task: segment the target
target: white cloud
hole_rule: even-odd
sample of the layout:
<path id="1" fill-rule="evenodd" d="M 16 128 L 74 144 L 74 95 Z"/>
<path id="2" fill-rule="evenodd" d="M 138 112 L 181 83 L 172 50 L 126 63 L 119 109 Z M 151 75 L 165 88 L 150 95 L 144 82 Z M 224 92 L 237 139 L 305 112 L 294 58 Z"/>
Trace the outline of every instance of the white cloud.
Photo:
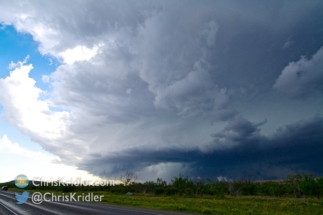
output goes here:
<path id="1" fill-rule="evenodd" d="M 54 180 L 63 177 L 65 178 L 62 180 L 75 179 L 79 177 L 83 180 L 99 180 L 100 178 L 94 176 L 89 174 L 85 171 L 79 170 L 74 166 L 65 165 L 59 162 L 60 161 L 59 157 L 53 155 L 47 152 L 43 151 L 33 151 L 22 147 L 17 143 L 12 142 L 7 136 L 8 135 L 3 135 L 0 139 L 0 163 L 5 165 L 1 165 L 0 168 L 1 175 L 0 176 L 0 182 L 4 182 L 13 180 L 17 175 L 22 174 L 26 174 L 29 179 L 36 177 L 40 177 L 45 180 L 54 179 Z"/>
<path id="2" fill-rule="evenodd" d="M 22 156 L 26 156 L 30 158 L 36 159 L 40 161 L 53 162 L 61 160 L 56 156 L 50 156 L 38 151 L 37 152 L 31 151 L 21 147 L 18 143 L 14 143 L 9 140 L 6 134 L 0 140 L 0 147 L 1 151 L 4 151 L 8 153 L 13 153 Z"/>
<path id="3" fill-rule="evenodd" d="M 26 65 L 25 62 L 18 62 L 16 68 L 10 72 L 10 76 L 0 79 L 0 91 L 4 93 L 0 93 L 0 102 L 3 106 L 2 113 L 2 119 L 8 123 L 15 126 L 24 134 L 30 137 L 34 141 L 40 143 L 45 149 L 50 151 L 61 157 L 63 159 L 68 159 L 75 162 L 80 159 L 81 154 L 78 153 L 84 151 L 84 147 L 86 147 L 69 129 L 71 122 L 71 116 L 69 112 L 65 111 L 54 111 L 49 107 L 54 105 L 50 100 L 41 100 L 40 97 L 45 92 L 35 86 L 36 81 L 29 77 L 29 73 L 34 67 L 30 64 Z M 79 148 L 80 152 L 73 152 L 72 147 L 75 147 Z"/>
<path id="4" fill-rule="evenodd" d="M 63 52 L 59 53 L 59 55 L 63 58 L 64 62 L 68 64 L 72 64 L 77 61 L 89 60 L 96 55 L 98 50 L 98 46 L 95 46 L 91 49 L 88 48 L 84 46 L 76 46 L 76 47 L 72 49 L 68 49 Z"/>
<path id="5" fill-rule="evenodd" d="M 290 62 L 289 65 L 284 68 L 281 74 L 277 79 L 273 87 L 275 89 L 286 94 L 287 95 L 293 98 L 305 98 L 317 91 L 322 91 L 323 89 L 322 85 L 323 81 L 323 46 L 315 53 L 311 59 L 306 59 L 305 57 L 301 57 L 300 61 L 294 62 Z"/>
<path id="6" fill-rule="evenodd" d="M 14 69 L 15 69 L 20 67 L 24 65 L 28 61 L 29 57 L 29 56 L 28 54 L 22 62 L 19 62 L 15 63 L 11 61 L 8 67 L 8 69 L 11 69 L 9 70 Z"/>
<path id="7" fill-rule="evenodd" d="M 57 139 L 65 135 L 67 125 L 70 117 L 69 113 L 65 111 L 57 112 L 51 112 L 47 101 L 43 101 L 39 99 L 40 95 L 44 92 L 35 86 L 35 81 L 29 77 L 29 73 L 34 67 L 30 64 L 25 66 L 24 62 L 19 62 L 17 67 L 14 70 L 10 72 L 10 76 L 0 80 L 0 91 L 5 93 L 0 94 L 0 101 L 4 108 L 3 109 L 2 117 L 8 122 L 22 128 L 27 132 L 37 134 L 37 136 L 48 139 Z"/>

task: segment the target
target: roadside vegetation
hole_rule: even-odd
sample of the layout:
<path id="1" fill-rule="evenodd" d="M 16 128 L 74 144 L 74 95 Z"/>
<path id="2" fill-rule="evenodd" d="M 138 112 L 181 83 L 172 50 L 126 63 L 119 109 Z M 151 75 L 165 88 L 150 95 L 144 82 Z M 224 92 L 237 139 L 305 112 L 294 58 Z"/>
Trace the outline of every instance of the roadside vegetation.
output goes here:
<path id="1" fill-rule="evenodd" d="M 114 194 L 143 194 L 161 196 L 192 196 L 196 197 L 203 196 L 207 196 L 219 198 L 226 196 L 257 196 L 280 197 L 286 197 L 299 198 L 312 197 L 320 199 L 323 195 L 323 177 L 317 178 L 310 174 L 290 174 L 285 180 L 273 181 L 252 181 L 248 180 L 236 181 L 212 181 L 208 179 L 204 180 L 198 180 L 194 181 L 182 175 L 173 178 L 170 184 L 159 178 L 155 181 L 150 181 L 142 183 L 135 181 L 137 176 L 130 172 L 121 178 L 124 184 L 100 186 L 77 186 L 73 185 L 59 186 L 52 186 L 49 182 L 48 186 L 34 186 L 31 182 L 25 190 L 32 190 L 39 191 L 43 190 L 67 192 L 94 191 L 102 191 Z M 8 186 L 10 189 L 15 188 L 14 181 L 0 184 L 0 186 Z"/>
<path id="2" fill-rule="evenodd" d="M 136 176 L 133 174 L 128 174 L 129 177 L 123 177 L 124 184 L 101 186 L 50 186 L 34 187 L 31 182 L 25 190 L 33 192 L 50 192 L 60 193 L 75 192 L 80 193 L 89 192 L 93 192 L 98 195 L 105 195 L 102 202 L 116 204 L 167 210 L 179 211 L 203 214 L 323 214 L 323 178 L 316 178 L 310 174 L 290 174 L 285 180 L 277 181 L 266 181 L 258 182 L 246 180 L 240 181 L 220 181 L 202 180 L 194 181 L 182 175 L 173 178 L 170 184 L 159 178 L 155 181 L 143 182 L 145 183 L 136 182 Z M 0 184 L 0 186 L 9 186 L 9 190 L 18 191 L 13 182 Z"/>

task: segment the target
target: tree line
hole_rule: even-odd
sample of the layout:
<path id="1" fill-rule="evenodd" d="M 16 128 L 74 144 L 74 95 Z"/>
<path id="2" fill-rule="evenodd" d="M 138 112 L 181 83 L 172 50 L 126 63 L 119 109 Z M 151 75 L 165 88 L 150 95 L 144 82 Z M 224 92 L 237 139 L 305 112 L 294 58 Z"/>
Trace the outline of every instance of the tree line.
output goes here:
<path id="1" fill-rule="evenodd" d="M 170 184 L 159 178 L 155 181 L 140 182 L 136 182 L 137 176 L 133 173 L 126 172 L 120 179 L 123 181 L 123 184 L 99 186 L 71 186 L 73 185 L 61 186 L 35 186 L 31 183 L 24 189 L 31 190 L 48 190 L 65 192 L 94 191 L 101 191 L 118 194 L 129 194 L 127 195 L 140 194 L 163 195 L 169 196 L 174 195 L 197 196 L 212 196 L 222 198 L 226 195 L 238 196 L 243 195 L 248 196 L 255 196 L 292 197 L 298 198 L 309 197 L 314 197 L 321 198 L 323 195 L 323 177 L 316 178 L 311 174 L 289 174 L 286 179 L 279 181 L 253 181 L 249 180 L 231 181 L 213 181 L 209 179 L 203 180 L 193 180 L 180 174 L 172 179 Z M 15 188 L 14 181 L 0 184 L 2 186 L 8 186 L 9 188 Z"/>

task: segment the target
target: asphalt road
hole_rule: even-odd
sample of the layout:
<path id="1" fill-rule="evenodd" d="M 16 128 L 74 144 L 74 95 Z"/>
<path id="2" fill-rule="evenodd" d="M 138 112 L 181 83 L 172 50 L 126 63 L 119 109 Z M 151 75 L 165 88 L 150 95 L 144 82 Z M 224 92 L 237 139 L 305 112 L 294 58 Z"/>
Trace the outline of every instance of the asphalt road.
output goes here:
<path id="1" fill-rule="evenodd" d="M 106 215 L 187 215 L 186 213 L 170 212 L 154 210 L 137 208 L 125 206 L 117 206 L 98 203 L 72 202 L 44 202 L 38 205 L 32 203 L 30 198 L 26 203 L 20 205 L 16 204 L 15 193 L 8 191 L 0 191 L 0 214 L 3 215 L 53 215 Z"/>

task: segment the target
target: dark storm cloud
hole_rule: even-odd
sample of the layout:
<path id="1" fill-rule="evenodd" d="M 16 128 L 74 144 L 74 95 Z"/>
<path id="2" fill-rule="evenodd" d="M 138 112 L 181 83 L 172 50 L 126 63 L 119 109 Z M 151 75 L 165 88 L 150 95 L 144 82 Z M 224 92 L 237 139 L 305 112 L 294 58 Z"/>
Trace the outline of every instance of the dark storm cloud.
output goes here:
<path id="1" fill-rule="evenodd" d="M 314 162 L 322 163 L 316 152 L 321 152 L 322 132 L 322 117 L 316 117 L 283 127 L 271 136 L 261 135 L 261 126 L 276 127 L 314 114 L 323 108 L 319 101 L 312 102 L 313 109 L 301 110 L 302 117 L 296 114 L 292 118 L 285 117 L 281 110 L 262 106 L 266 111 L 261 114 L 259 98 L 273 104 L 286 95 L 290 97 L 306 98 L 316 93 L 322 93 L 322 70 L 323 5 L 321 1 L 201 1 L 27 1 L 0 1 L 0 22 L 13 25 L 21 32 L 30 33 L 39 44 L 39 50 L 44 54 L 50 54 L 59 58 L 63 62 L 48 79 L 51 86 L 48 103 L 58 109 L 68 110 L 72 117 L 62 123 L 65 130 L 60 133 L 59 140 L 41 139 L 41 135 L 25 126 L 24 131 L 48 150 L 66 162 L 100 175 L 116 174 L 125 170 L 148 171 L 153 168 L 166 172 L 172 167 L 199 175 L 213 176 L 224 175 L 234 178 L 278 178 L 293 170 L 309 170 L 320 173 L 321 169 Z M 73 48 L 93 50 L 93 57 L 66 61 L 62 57 L 80 54 Z M 244 117 L 243 108 L 252 112 L 254 123 Z M 286 98 L 284 111 L 294 110 L 294 105 Z M 19 125 L 19 116 L 13 111 L 8 113 L 17 117 L 12 123 Z M 273 120 L 269 116 L 281 115 Z M 311 131 L 318 135 L 313 139 Z M 71 141 L 73 147 L 67 147 Z M 303 132 L 303 137 L 298 135 Z"/>
<path id="2" fill-rule="evenodd" d="M 219 26 L 216 42 L 211 61 L 216 67 L 211 76 L 218 81 L 220 87 L 225 86 L 231 89 L 236 89 L 243 88 L 249 97 L 262 96 L 264 92 L 271 90 L 275 81 L 282 71 L 290 62 L 298 61 L 302 55 L 311 58 L 323 44 L 323 33 L 322 29 L 323 23 L 323 6 L 317 1 L 312 1 L 308 4 L 301 4 L 305 2 L 277 1 L 266 2 L 262 1 L 254 4 L 247 4 L 240 2 L 239 8 L 235 8 L 235 13 L 230 14 L 217 17 L 216 21 Z M 281 49 L 289 40 L 290 48 Z"/>
<path id="3" fill-rule="evenodd" d="M 218 147 L 228 148 L 236 145 L 246 141 L 246 140 L 251 141 L 259 141 L 261 138 L 260 134 L 260 130 L 258 127 L 265 123 L 266 121 L 256 124 L 252 123 L 246 119 L 240 117 L 233 120 L 229 121 L 228 125 L 221 131 L 210 136 L 214 137 L 213 143 Z"/>
<path id="4" fill-rule="evenodd" d="M 267 137 L 259 134 L 259 128 L 260 124 L 254 124 L 245 119 L 239 118 L 235 121 L 230 123 L 224 130 L 214 135 L 216 141 L 220 138 L 230 142 L 236 142 L 237 144 L 229 148 L 211 150 L 203 152 L 198 149 L 190 149 L 174 148 L 157 150 L 136 148 L 130 149 L 113 154 L 102 156 L 89 157 L 81 166 L 84 170 L 91 170 L 95 173 L 100 175 L 119 174 L 126 170 L 137 171 L 147 166 L 154 165 L 161 163 L 181 163 L 190 166 L 190 176 L 202 176 L 209 177 L 214 179 L 218 176 L 222 175 L 234 179 L 271 179 L 284 178 L 288 174 L 292 172 L 311 172 L 315 174 L 322 175 L 323 167 L 323 118 L 319 116 L 314 117 L 302 120 L 278 129 L 273 135 Z M 113 166 L 112 171 L 103 172 L 104 168 L 112 164 Z"/>

